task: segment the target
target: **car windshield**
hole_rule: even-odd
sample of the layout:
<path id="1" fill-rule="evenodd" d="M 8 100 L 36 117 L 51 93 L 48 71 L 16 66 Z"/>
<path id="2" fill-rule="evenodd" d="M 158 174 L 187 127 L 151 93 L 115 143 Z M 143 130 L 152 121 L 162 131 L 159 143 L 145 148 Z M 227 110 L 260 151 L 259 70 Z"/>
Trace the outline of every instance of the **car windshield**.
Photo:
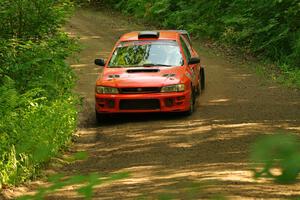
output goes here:
<path id="1" fill-rule="evenodd" d="M 181 52 L 177 42 L 175 41 L 167 40 L 165 41 L 138 41 L 124 42 L 120 43 L 114 52 L 110 61 L 108 67 L 138 67 L 145 66 L 143 67 L 152 66 L 183 66 L 183 60 Z"/>

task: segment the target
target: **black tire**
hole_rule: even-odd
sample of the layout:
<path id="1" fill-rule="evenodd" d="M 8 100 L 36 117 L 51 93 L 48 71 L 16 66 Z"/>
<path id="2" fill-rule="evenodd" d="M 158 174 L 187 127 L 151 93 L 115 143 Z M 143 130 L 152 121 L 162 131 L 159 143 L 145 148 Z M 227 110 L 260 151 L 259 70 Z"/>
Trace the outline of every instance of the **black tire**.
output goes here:
<path id="1" fill-rule="evenodd" d="M 189 110 L 183 113 L 188 116 L 193 114 L 193 113 L 195 110 L 195 104 L 196 100 L 195 93 L 195 89 L 192 89 L 191 98 L 191 105 Z"/>
<path id="2" fill-rule="evenodd" d="M 95 115 L 96 113 L 96 121 L 97 123 L 101 123 L 104 122 L 105 119 L 104 114 L 100 113 L 99 114 L 96 110 Z"/>
<path id="3" fill-rule="evenodd" d="M 201 90 L 204 90 L 205 88 L 205 72 L 204 68 L 202 68 L 200 69 L 201 83 Z"/>
<path id="4" fill-rule="evenodd" d="M 198 79 L 199 83 L 196 90 L 196 94 L 197 96 L 201 95 L 202 91 L 202 84 L 201 77 L 201 73 L 200 73 L 198 78 L 199 80 Z"/>

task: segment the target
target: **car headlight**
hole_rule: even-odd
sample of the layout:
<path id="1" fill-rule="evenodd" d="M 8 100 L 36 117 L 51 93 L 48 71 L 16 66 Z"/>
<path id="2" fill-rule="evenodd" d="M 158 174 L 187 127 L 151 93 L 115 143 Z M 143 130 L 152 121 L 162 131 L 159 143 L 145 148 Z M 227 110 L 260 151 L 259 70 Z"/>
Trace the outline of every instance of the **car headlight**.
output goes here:
<path id="1" fill-rule="evenodd" d="M 161 92 L 167 93 L 165 92 L 183 92 L 185 89 L 185 85 L 183 84 L 178 84 L 174 85 L 171 85 L 163 87 L 162 86 Z"/>
<path id="2" fill-rule="evenodd" d="M 99 94 L 118 94 L 119 92 L 117 88 L 109 87 L 100 86 L 96 86 L 96 92 Z"/>

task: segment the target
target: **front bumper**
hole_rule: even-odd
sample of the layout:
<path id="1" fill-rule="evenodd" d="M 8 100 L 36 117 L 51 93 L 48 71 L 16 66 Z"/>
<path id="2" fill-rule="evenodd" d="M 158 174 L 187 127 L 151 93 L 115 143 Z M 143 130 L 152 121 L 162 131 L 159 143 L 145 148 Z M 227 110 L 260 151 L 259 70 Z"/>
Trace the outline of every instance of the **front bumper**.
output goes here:
<path id="1" fill-rule="evenodd" d="M 96 112 L 101 113 L 136 113 L 159 112 L 183 112 L 189 110 L 190 106 L 190 91 L 183 92 L 163 93 L 136 94 L 95 94 L 95 106 Z"/>

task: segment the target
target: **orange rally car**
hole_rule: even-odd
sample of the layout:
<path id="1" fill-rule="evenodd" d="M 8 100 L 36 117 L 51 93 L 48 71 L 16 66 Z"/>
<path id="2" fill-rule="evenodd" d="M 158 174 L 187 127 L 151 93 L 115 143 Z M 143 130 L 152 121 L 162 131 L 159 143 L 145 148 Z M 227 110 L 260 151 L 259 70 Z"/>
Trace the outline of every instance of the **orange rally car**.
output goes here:
<path id="1" fill-rule="evenodd" d="M 111 54 L 106 62 L 102 59 L 96 59 L 95 64 L 103 67 L 103 71 L 100 75 L 96 82 L 95 95 L 95 107 L 97 120 L 101 121 L 106 114 L 121 113 L 138 113 L 161 112 L 181 112 L 191 114 L 194 110 L 195 99 L 205 87 L 205 76 L 204 69 L 200 63 L 200 59 L 197 53 L 192 46 L 189 34 L 183 30 L 162 30 L 160 31 L 151 31 L 131 32 L 123 35 L 116 44 Z"/>

